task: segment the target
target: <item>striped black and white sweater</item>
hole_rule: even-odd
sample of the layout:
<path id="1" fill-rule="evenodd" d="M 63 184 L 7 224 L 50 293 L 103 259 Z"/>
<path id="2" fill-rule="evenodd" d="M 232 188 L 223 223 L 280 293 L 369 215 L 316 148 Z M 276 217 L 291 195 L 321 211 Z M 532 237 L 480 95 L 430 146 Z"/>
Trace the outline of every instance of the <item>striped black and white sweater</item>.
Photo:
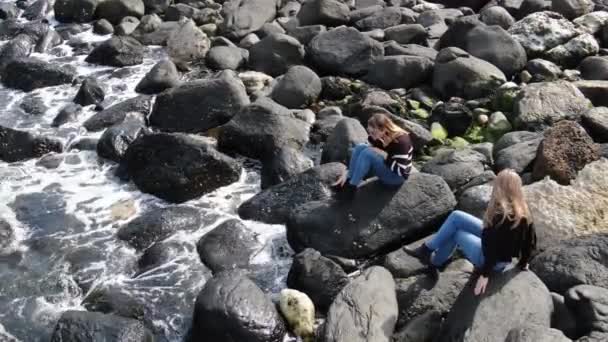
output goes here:
<path id="1" fill-rule="evenodd" d="M 404 134 L 391 141 L 387 146 L 383 146 L 381 142 L 368 137 L 368 139 L 372 146 L 379 148 L 387 152 L 387 156 L 385 160 L 386 166 L 393 172 L 406 179 L 408 178 L 412 168 L 413 150 L 413 146 L 409 134 Z"/>

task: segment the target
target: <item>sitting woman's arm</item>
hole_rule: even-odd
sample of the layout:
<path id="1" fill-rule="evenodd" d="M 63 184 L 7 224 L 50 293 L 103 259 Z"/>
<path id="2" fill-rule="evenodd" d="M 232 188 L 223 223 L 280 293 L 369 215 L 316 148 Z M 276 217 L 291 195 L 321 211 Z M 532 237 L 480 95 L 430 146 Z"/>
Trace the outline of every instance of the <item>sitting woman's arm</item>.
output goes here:
<path id="1" fill-rule="evenodd" d="M 413 151 L 413 147 L 411 143 L 410 139 L 408 135 L 404 135 L 399 137 L 396 143 L 396 147 L 393 151 L 389 152 L 385 160 L 386 165 L 390 168 L 391 171 L 401 176 L 407 176 L 410 172 L 412 167 Z"/>
<path id="2" fill-rule="evenodd" d="M 534 226 L 532 223 L 527 226 L 523 228 L 526 230 L 522 233 L 521 256 L 518 265 L 521 269 L 526 269 L 528 265 L 532 252 L 535 250 L 537 242 L 537 238 Z"/>

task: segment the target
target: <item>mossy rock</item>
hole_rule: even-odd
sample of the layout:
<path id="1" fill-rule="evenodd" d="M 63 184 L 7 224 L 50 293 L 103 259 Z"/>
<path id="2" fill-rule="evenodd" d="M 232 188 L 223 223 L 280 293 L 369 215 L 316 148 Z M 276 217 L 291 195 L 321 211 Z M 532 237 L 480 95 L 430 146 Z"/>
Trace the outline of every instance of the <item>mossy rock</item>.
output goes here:
<path id="1" fill-rule="evenodd" d="M 492 99 L 492 107 L 495 111 L 499 111 L 509 113 L 513 112 L 515 100 L 521 89 L 515 88 L 511 88 L 509 89 L 497 89 Z"/>
<path id="2" fill-rule="evenodd" d="M 433 138 L 439 141 L 443 142 L 447 139 L 448 135 L 447 131 L 441 124 L 437 122 L 433 122 L 431 125 L 431 134 Z"/>

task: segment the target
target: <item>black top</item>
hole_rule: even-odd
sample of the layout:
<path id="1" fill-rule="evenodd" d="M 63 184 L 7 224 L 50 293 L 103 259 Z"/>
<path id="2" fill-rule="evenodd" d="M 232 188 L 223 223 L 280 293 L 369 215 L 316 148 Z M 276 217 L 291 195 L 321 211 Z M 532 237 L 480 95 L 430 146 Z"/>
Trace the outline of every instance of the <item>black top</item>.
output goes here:
<path id="1" fill-rule="evenodd" d="M 385 147 L 380 141 L 376 140 L 369 136 L 368 139 L 371 145 L 387 152 L 387 156 L 385 160 L 386 166 L 393 172 L 406 179 L 407 179 L 411 171 L 413 154 L 413 146 L 409 134 L 403 134 L 394 139 Z"/>
<path id="2" fill-rule="evenodd" d="M 507 217 L 501 224 L 500 221 L 503 216 L 497 215 L 492 225 L 483 229 L 482 234 L 482 246 L 484 258 L 485 259 L 481 274 L 487 277 L 492 271 L 495 265 L 499 262 L 511 262 L 513 257 L 519 257 L 518 267 L 523 267 L 528 263 L 532 252 L 536 247 L 536 235 L 533 223 L 529 223 L 523 218 L 518 225 L 512 228 L 514 222 Z"/>

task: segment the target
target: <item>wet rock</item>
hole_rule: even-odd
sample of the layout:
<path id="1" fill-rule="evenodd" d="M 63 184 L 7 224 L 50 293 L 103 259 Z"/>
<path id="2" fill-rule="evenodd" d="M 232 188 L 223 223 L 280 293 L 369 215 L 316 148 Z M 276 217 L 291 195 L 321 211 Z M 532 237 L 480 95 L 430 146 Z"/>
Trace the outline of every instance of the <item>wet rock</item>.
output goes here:
<path id="1" fill-rule="evenodd" d="M 280 291 L 279 307 L 283 316 L 287 321 L 291 329 L 295 335 L 304 339 L 311 339 L 315 337 L 315 330 L 314 326 L 315 320 L 315 308 L 313 303 L 309 297 L 306 294 L 296 290 L 290 289 L 284 289 Z"/>
<path id="2" fill-rule="evenodd" d="M 532 80 L 536 82 L 554 81 L 560 78 L 562 71 L 560 67 L 553 63 L 549 61 L 541 59 L 533 59 L 528 62 L 526 66 L 526 70 L 532 75 Z"/>
<path id="3" fill-rule="evenodd" d="M 143 58 L 145 47 L 135 39 L 129 36 L 113 36 L 113 37 L 93 49 L 93 50 L 85 60 L 86 62 L 96 64 L 119 67 L 130 66 L 140 64 L 143 62 Z"/>
<path id="4" fill-rule="evenodd" d="M 95 78 L 86 78 L 83 82 L 79 90 L 74 99 L 74 103 L 78 104 L 82 106 L 92 105 L 93 104 L 97 105 L 102 103 L 105 97 L 105 93 L 103 89 L 100 85 Z"/>
<path id="5" fill-rule="evenodd" d="M 219 152 L 207 142 L 199 137 L 182 134 L 157 133 L 143 136 L 134 141 L 129 147 L 123 159 L 130 177 L 141 191 L 152 194 L 167 201 L 179 203 L 196 198 L 237 181 L 240 176 L 241 168 L 237 161 Z"/>
<path id="6" fill-rule="evenodd" d="M 117 236 L 121 240 L 125 241 L 135 248 L 142 250 L 148 248 L 156 242 L 163 240 L 175 233 L 182 230 L 194 231 L 200 228 L 202 222 L 200 213 L 195 209 L 188 207 L 181 207 L 177 206 L 160 209 L 156 209 L 145 213 L 132 220 L 119 229 Z"/>
<path id="7" fill-rule="evenodd" d="M 249 264 L 252 257 L 257 248 L 258 242 L 256 234 L 250 230 L 239 220 L 231 219 L 219 225 L 200 239 L 197 244 L 197 248 L 201 261 L 215 273 L 236 268 L 246 268 Z"/>
<path id="8" fill-rule="evenodd" d="M 331 200 L 321 200 L 302 204 L 290 215 L 287 224 L 287 237 L 291 247 L 297 252 L 307 248 L 313 248 L 322 253 L 351 258 L 368 256 L 402 244 L 406 241 L 414 241 L 422 235 L 427 233 L 455 207 L 456 201 L 448 186 L 441 177 L 422 173 L 415 173 L 399 188 L 388 188 L 376 181 L 370 182 L 359 188 L 353 201 L 345 204 Z"/>
<path id="9" fill-rule="evenodd" d="M 290 213 L 298 207 L 308 202 L 322 199 L 329 198 L 330 194 L 329 188 L 345 168 L 344 165 L 337 163 L 330 163 L 314 167 L 300 174 L 296 175 L 282 183 L 271 187 L 257 194 L 242 204 L 238 209 L 238 213 L 241 218 L 249 220 L 254 220 L 274 224 L 285 223 Z"/>
<path id="10" fill-rule="evenodd" d="M 173 62 L 181 69 L 188 70 L 190 64 L 204 59 L 210 49 L 211 43 L 210 39 L 196 26 L 192 20 L 187 20 L 184 22 L 180 22 L 180 25 L 178 29 L 174 30 L 167 41 L 167 48 L 168 54 Z"/>
<path id="11" fill-rule="evenodd" d="M 15 236 L 14 235 L 14 230 L 10 224 L 6 221 L 5 220 L 0 218 L 0 255 L 4 253 L 7 248 L 12 244 Z"/>
<path id="12" fill-rule="evenodd" d="M 30 94 L 25 96 L 19 106 L 25 113 L 33 115 L 41 115 L 45 114 L 48 109 L 42 98 L 36 94 Z"/>
<path id="13" fill-rule="evenodd" d="M 29 132 L 21 131 L 2 126 L 0 126 L 0 159 L 8 163 L 36 158 L 40 157 L 50 152 L 62 152 L 63 148 L 63 144 L 62 142 L 50 137 L 36 136 Z"/>
<path id="14" fill-rule="evenodd" d="M 138 116 L 129 116 L 124 122 L 106 129 L 99 139 L 96 150 L 98 155 L 101 157 L 120 163 L 126 152 L 130 144 L 138 138 L 145 130 L 145 124 L 142 117 Z"/>
<path id="15" fill-rule="evenodd" d="M 51 342 L 58 342 L 72 340 L 103 340 L 110 339 L 119 342 L 140 342 L 150 341 L 154 337 L 144 326 L 142 322 L 132 319 L 92 312 L 82 311 L 66 311 L 61 316 L 56 326 L 51 338 Z"/>
<path id="16" fill-rule="evenodd" d="M 61 65 L 48 63 L 32 58 L 23 58 L 9 62 L 2 72 L 2 82 L 6 87 L 18 89 L 28 92 L 38 88 L 53 86 L 71 83 L 76 76 L 76 71 L 74 67 L 67 65 Z"/>
<path id="17" fill-rule="evenodd" d="M 348 165 L 354 147 L 358 144 L 367 143 L 368 141 L 368 133 L 358 120 L 351 118 L 342 118 L 336 125 L 323 148 L 321 159 L 321 163 L 338 162 Z"/>
<path id="18" fill-rule="evenodd" d="M 342 74 L 354 76 L 365 74 L 375 60 L 383 55 L 383 49 L 380 43 L 364 35 L 355 29 L 346 27 L 342 27 L 322 33 L 318 35 L 309 42 L 310 56 L 314 64 L 320 69 L 326 72 L 334 74 Z"/>
<path id="19" fill-rule="evenodd" d="M 73 141 L 66 149 L 66 151 L 76 150 L 85 151 L 95 151 L 98 141 L 98 139 L 92 138 L 81 138 Z"/>
<path id="20" fill-rule="evenodd" d="M 374 266 L 365 271 L 343 288 L 330 307 L 325 325 L 325 341 L 331 342 L 346 341 L 360 342 L 369 341 L 387 342 L 391 340 L 397 317 L 397 302 L 395 294 L 395 283 L 390 273 L 385 268 Z"/>
<path id="21" fill-rule="evenodd" d="M 0 50 L 0 69 L 5 67 L 9 63 L 14 60 L 22 58 L 29 57 L 33 51 L 35 47 L 35 42 L 33 38 L 28 35 L 24 34 L 19 34 L 14 38 L 6 43 Z"/>
<path id="22" fill-rule="evenodd" d="M 248 157 L 263 160 L 269 158 L 280 146 L 289 146 L 296 149 L 301 149 L 308 140 L 309 128 L 303 121 L 293 116 L 288 109 L 267 98 L 261 98 L 255 102 L 242 108 L 226 125 L 222 126 L 218 141 L 218 148 L 222 151 L 236 152 Z M 262 121 L 265 125 L 258 125 Z"/>
<path id="23" fill-rule="evenodd" d="M 515 122 L 517 127 L 528 129 L 541 129 L 558 121 L 564 119 L 577 120 L 582 115 L 588 111 L 591 106 L 590 101 L 571 83 L 564 81 L 559 81 L 555 82 L 546 82 L 530 84 L 523 88 L 515 100 L 514 111 L 516 118 Z"/>
<path id="24" fill-rule="evenodd" d="M 281 147 L 270 159 L 263 161 L 261 176 L 261 189 L 266 189 L 275 185 L 280 184 L 314 166 L 312 161 L 300 151 L 290 147 Z"/>
<path id="25" fill-rule="evenodd" d="M 143 0 L 104 0 L 98 4 L 95 15 L 99 19 L 106 19 L 114 25 L 118 25 L 124 17 L 131 16 L 137 18 L 141 18 L 145 13 L 145 6 Z"/>
<path id="26" fill-rule="evenodd" d="M 476 282 L 476 278 L 471 278 L 454 303 L 442 327 L 439 339 L 444 340 L 503 340 L 511 330 L 525 324 L 535 324 L 549 328 L 550 322 L 552 305 L 550 293 L 540 279 L 531 272 L 521 272 L 515 268 L 492 277 L 487 286 L 485 295 L 480 298 L 474 294 L 473 290 Z"/>
<path id="27" fill-rule="evenodd" d="M 216 275 L 206 283 L 196 300 L 193 319 L 192 340 L 224 340 L 262 342 L 279 342 L 283 340 L 286 328 L 280 315 L 271 301 L 253 282 L 241 274 L 234 271 L 227 271 Z"/>
<path id="28" fill-rule="evenodd" d="M 266 37 L 251 47 L 249 61 L 249 67 L 254 70 L 262 72 L 274 77 L 278 76 L 287 72 L 289 68 L 295 65 L 303 64 L 304 60 L 305 50 L 298 40 L 290 36 L 283 34 L 274 34 Z"/>
<path id="29" fill-rule="evenodd" d="M 235 116 L 239 110 L 249 104 L 249 100 L 242 82 L 232 74 L 227 73 L 215 78 L 188 82 L 161 94 L 157 98 L 150 116 L 151 125 L 168 132 L 203 132 L 209 129 L 225 124 Z M 198 110 L 205 107 L 204 111 Z"/>
<path id="30" fill-rule="evenodd" d="M 69 104 L 61 109 L 51 124 L 52 127 L 59 127 L 67 123 L 75 121 L 82 111 L 82 106 L 75 104 Z"/>
<path id="31" fill-rule="evenodd" d="M 301 108 L 316 102 L 322 90 L 322 84 L 320 78 L 310 69 L 304 66 L 293 66 L 287 70 L 285 74 L 277 83 L 274 87 L 270 96 L 274 101 L 288 108 Z"/>
<path id="32" fill-rule="evenodd" d="M 229 0 L 224 3 L 222 9 L 221 13 L 224 20 L 220 27 L 221 32 L 230 38 L 239 39 L 245 37 L 247 34 L 258 31 L 267 22 L 269 22 L 275 18 L 277 9 L 277 0 L 248 0 L 244 1 L 236 0 Z"/>
<path id="33" fill-rule="evenodd" d="M 61 22 L 67 23 L 72 22 L 83 23 L 92 21 L 99 1 L 97 0 L 55 0 L 54 7 L 55 19 Z"/>
<path id="34" fill-rule="evenodd" d="M 153 94 L 159 93 L 169 88 L 176 87 L 180 81 L 180 76 L 174 63 L 169 60 L 164 60 L 157 63 L 144 77 L 136 86 L 135 90 L 139 93 L 152 95 Z"/>
<path id="35" fill-rule="evenodd" d="M 552 127 L 545 131 L 544 138 L 539 147 L 532 175 L 535 180 L 539 180 L 547 176 L 549 176 L 560 184 L 568 185 L 586 165 L 600 158 L 599 145 L 594 143 L 591 138 L 580 125 L 574 122 L 565 120 L 557 123 Z"/>
<path id="36" fill-rule="evenodd" d="M 93 132 L 102 130 L 107 127 L 123 122 L 128 113 L 138 113 L 143 117 L 147 116 L 151 108 L 151 97 L 147 96 L 139 96 L 116 104 L 95 114 L 86 121 L 83 125 L 87 130 Z"/>
<path id="37" fill-rule="evenodd" d="M 134 299 L 132 295 L 122 291 L 119 287 L 99 287 L 91 291 L 83 300 L 82 304 L 88 311 L 99 312 L 106 314 L 112 314 L 141 321 L 144 319 L 144 307 Z"/>

